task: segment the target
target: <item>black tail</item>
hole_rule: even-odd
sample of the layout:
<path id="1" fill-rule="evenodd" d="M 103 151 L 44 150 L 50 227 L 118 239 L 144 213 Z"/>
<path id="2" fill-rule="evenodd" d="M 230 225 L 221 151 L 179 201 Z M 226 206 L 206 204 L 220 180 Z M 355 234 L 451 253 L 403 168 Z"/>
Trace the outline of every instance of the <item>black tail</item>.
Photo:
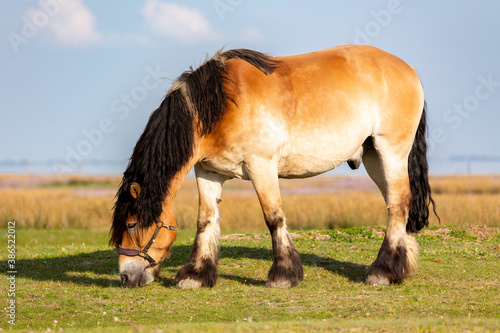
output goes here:
<path id="1" fill-rule="evenodd" d="M 417 232 L 429 225 L 429 207 L 432 203 L 434 214 L 439 218 L 435 209 L 435 203 L 431 195 L 431 189 L 429 184 L 428 175 L 427 149 L 426 136 L 426 117 L 427 107 L 425 102 L 420 121 L 409 157 L 408 164 L 408 168 L 411 194 L 413 200 L 410 208 L 408 221 L 406 226 L 406 230 L 413 233 Z"/>

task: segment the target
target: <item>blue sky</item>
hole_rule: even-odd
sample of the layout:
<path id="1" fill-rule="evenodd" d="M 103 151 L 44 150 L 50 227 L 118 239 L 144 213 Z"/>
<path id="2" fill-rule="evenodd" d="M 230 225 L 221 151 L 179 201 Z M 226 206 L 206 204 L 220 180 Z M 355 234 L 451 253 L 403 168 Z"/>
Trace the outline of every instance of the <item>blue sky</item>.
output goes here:
<path id="1" fill-rule="evenodd" d="M 74 169 L 87 160 L 102 159 L 127 160 L 151 113 L 160 103 L 171 81 L 191 66 L 195 66 L 224 45 L 228 48 L 251 48 L 277 56 L 304 53 L 346 43 L 371 44 L 397 55 L 417 69 L 423 83 L 429 110 L 430 169 L 454 155 L 500 155 L 500 82 L 499 1 L 441 1 L 419 0 L 345 1 L 277 1 L 223 0 L 197 1 L 98 1 L 64 0 L 16 1 L 0 0 L 2 7 L 0 14 L 0 101 L 0 160 L 59 160 L 59 168 Z"/>

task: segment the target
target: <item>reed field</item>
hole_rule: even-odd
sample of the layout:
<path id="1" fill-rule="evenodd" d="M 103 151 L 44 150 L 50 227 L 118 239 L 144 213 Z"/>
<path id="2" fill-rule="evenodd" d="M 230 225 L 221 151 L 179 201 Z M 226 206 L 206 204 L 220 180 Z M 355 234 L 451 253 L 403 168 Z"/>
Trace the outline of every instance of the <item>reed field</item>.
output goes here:
<path id="1" fill-rule="evenodd" d="M 76 175 L 54 176 L 0 175 L 0 226 L 6 229 L 7 222 L 15 220 L 19 228 L 52 229 L 77 229 L 109 230 L 115 193 L 120 182 L 120 176 L 86 176 Z M 368 177 L 350 177 L 326 175 L 303 180 L 281 180 L 282 198 L 289 228 L 298 230 L 315 229 L 330 229 L 338 227 L 363 226 L 386 226 L 387 216 L 384 201 L 376 186 Z M 494 227 L 500 226 L 500 176 L 443 176 L 431 178 L 431 186 L 442 225 L 478 225 Z M 238 180 L 231 180 L 224 185 L 220 207 L 222 219 L 221 227 L 223 232 L 250 231 L 262 231 L 266 229 L 259 203 L 250 182 Z M 187 177 L 176 199 L 174 209 L 177 220 L 181 228 L 192 229 L 196 228 L 198 196 L 194 177 Z M 439 226 L 438 220 L 432 214 L 430 226 Z"/>

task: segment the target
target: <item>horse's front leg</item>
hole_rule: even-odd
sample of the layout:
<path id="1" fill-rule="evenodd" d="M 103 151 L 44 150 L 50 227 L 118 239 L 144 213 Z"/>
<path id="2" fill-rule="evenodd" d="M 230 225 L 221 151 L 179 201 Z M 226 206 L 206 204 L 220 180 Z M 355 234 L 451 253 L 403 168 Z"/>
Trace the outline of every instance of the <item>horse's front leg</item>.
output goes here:
<path id="1" fill-rule="evenodd" d="M 248 173 L 256 191 L 264 214 L 265 221 L 269 229 L 272 239 L 273 259 L 273 263 L 268 275 L 267 287 L 282 288 L 290 288 L 298 285 L 303 278 L 303 269 L 301 260 L 298 252 L 292 242 L 287 230 L 286 221 L 282 206 L 276 165 L 267 161 L 262 161 L 251 164 L 248 169 Z"/>
<path id="2" fill-rule="evenodd" d="M 177 273 L 176 279 L 178 288 L 187 289 L 205 287 L 213 287 L 216 283 L 218 275 L 217 271 L 218 251 L 218 242 L 220 235 L 219 213 L 218 204 L 219 203 L 223 184 L 227 178 L 218 174 L 204 170 L 199 165 L 195 165 L 195 170 L 199 194 L 199 208 L 197 224 L 197 232 L 191 253 L 189 262 Z"/>

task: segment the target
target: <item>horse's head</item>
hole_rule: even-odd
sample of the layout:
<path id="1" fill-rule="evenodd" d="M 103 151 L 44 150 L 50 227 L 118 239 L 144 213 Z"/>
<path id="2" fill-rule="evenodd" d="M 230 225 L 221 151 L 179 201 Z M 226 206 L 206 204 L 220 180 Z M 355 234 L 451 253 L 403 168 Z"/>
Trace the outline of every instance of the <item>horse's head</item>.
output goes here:
<path id="1" fill-rule="evenodd" d="M 172 214 L 167 218 L 165 214 L 160 215 L 164 220 L 159 219 L 150 221 L 144 220 L 149 214 L 143 214 L 139 217 L 140 205 L 139 200 L 141 193 L 141 187 L 138 183 L 134 182 L 129 185 L 127 193 L 121 195 L 118 199 L 115 211 L 112 232 L 112 242 L 118 247 L 119 259 L 119 271 L 122 283 L 128 287 L 142 286 L 159 279 L 159 275 L 162 262 L 170 257 L 170 250 L 177 233 L 177 224 Z M 121 209 L 126 211 L 117 211 Z"/>

